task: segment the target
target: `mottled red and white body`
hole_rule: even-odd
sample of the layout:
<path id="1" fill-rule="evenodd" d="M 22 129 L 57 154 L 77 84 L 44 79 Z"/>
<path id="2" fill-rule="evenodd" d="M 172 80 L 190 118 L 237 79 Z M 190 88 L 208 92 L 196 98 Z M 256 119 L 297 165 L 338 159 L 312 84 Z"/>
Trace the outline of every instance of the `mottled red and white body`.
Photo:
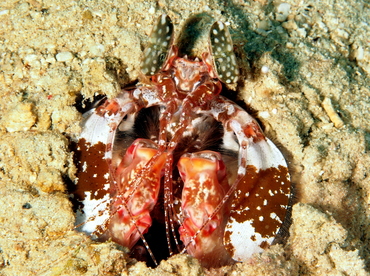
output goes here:
<path id="1" fill-rule="evenodd" d="M 223 23 L 217 21 L 210 29 L 210 52 L 204 53 L 201 60 L 178 56 L 178 49 L 173 44 L 173 26 L 168 16 L 162 15 L 153 30 L 148 46 L 144 52 L 142 71 L 150 80 L 149 84 L 142 84 L 131 90 L 125 90 L 114 99 L 105 101 L 99 106 L 89 111 L 85 116 L 79 147 L 79 162 L 80 168 L 78 193 L 88 207 L 79 215 L 82 231 L 109 238 L 131 249 L 141 239 L 155 261 L 154 257 L 143 235 L 151 229 L 153 219 L 165 222 L 168 252 L 186 252 L 199 259 L 207 267 L 224 265 L 248 259 L 253 253 L 260 252 L 272 243 L 283 223 L 289 201 L 290 189 L 289 173 L 283 156 L 273 143 L 265 137 L 256 121 L 245 111 L 233 102 L 220 95 L 223 83 L 236 83 L 239 74 L 229 32 Z M 84 188 L 91 182 L 98 186 L 93 193 L 83 194 Z M 158 219 L 158 210 L 163 210 L 163 218 Z"/>

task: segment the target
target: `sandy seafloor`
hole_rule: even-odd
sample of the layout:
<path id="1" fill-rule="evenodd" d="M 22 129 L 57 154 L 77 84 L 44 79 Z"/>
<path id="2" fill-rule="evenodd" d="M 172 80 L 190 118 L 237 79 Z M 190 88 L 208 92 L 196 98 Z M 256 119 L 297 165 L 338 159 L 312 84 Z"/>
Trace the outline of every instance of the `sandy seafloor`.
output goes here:
<path id="1" fill-rule="evenodd" d="M 370 90 L 370 50 L 369 43 L 370 6 L 363 1 L 284 1 L 290 4 L 289 12 L 279 12 L 283 7 L 279 1 L 207 1 L 203 0 L 169 1 L 119 1 L 5 0 L 0 3 L 0 205 L 0 275 L 201 275 L 205 274 L 228 275 L 368 275 L 370 270 Z M 202 14 L 229 23 L 244 78 L 236 89 L 263 126 L 266 135 L 274 141 L 285 155 L 297 190 L 298 202 L 293 208 L 290 236 L 285 246 L 277 245 L 245 262 L 211 271 L 201 268 L 196 260 L 186 255 L 176 255 L 152 269 L 127 258 L 126 254 L 112 243 L 93 243 L 88 236 L 73 231 L 74 216 L 66 191 L 65 179 L 74 179 L 75 169 L 67 138 L 79 135 L 81 115 L 73 105 L 78 101 L 91 98 L 95 94 L 105 94 L 113 98 L 122 87 L 138 78 L 142 52 L 156 18 L 164 12 L 171 16 L 178 33 L 188 16 Z M 261 73 L 262 65 L 269 68 L 268 73 Z"/>

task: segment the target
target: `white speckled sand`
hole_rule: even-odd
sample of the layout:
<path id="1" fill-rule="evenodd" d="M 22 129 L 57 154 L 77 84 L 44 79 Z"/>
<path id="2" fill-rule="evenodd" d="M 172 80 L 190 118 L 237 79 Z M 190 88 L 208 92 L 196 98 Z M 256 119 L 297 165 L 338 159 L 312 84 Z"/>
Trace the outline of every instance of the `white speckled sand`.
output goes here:
<path id="1" fill-rule="evenodd" d="M 298 1 L 230 1 L 187 0 L 183 1 L 121 1 L 3 0 L 0 4 L 0 237 L 0 275 L 174 275 L 202 275 L 208 273 L 234 275 L 368 275 L 370 268 L 370 111 L 370 56 L 369 39 L 370 6 L 361 1 Z M 75 171 L 66 136 L 78 135 L 81 116 L 73 106 L 80 94 L 88 98 L 97 93 L 114 97 L 122 86 L 138 79 L 140 58 L 152 26 L 158 16 L 164 12 L 170 15 L 178 32 L 187 18 L 193 14 L 205 13 L 229 24 L 238 53 L 238 61 L 243 70 L 245 83 L 239 93 L 264 126 L 266 135 L 278 145 L 288 160 L 300 202 L 293 207 L 293 223 L 290 229 L 291 236 L 285 246 L 277 245 L 246 262 L 212 271 L 203 270 L 196 260 L 186 255 L 177 255 L 162 263 L 154 270 L 126 258 L 124 251 L 118 250 L 113 243 L 96 244 L 83 234 L 73 231 L 74 215 L 66 192 L 65 176 L 73 179 Z"/>

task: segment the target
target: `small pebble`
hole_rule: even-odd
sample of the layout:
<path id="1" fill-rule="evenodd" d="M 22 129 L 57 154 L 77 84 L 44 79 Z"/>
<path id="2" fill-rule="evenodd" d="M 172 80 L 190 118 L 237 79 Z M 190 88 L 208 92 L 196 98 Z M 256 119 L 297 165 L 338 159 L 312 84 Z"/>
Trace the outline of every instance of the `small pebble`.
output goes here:
<path id="1" fill-rule="evenodd" d="M 277 21 L 282 22 L 286 20 L 290 12 L 290 4 L 286 3 L 281 3 L 277 8 L 276 19 Z"/>
<path id="2" fill-rule="evenodd" d="M 73 56 L 71 52 L 65 51 L 66 52 L 61 52 L 56 55 L 56 57 L 57 61 L 61 62 L 65 62 L 70 61 L 73 59 Z"/>
<path id="3" fill-rule="evenodd" d="M 155 8 L 154 7 L 150 7 L 148 11 L 149 14 L 154 14 L 155 12 Z"/>
<path id="4" fill-rule="evenodd" d="M 263 74 L 267 74 L 269 71 L 269 67 L 265 65 L 263 67 L 262 65 L 261 71 Z"/>
<path id="5" fill-rule="evenodd" d="M 23 210 L 24 209 L 28 209 L 32 208 L 31 204 L 29 203 L 24 203 L 26 204 L 22 205 Z"/>

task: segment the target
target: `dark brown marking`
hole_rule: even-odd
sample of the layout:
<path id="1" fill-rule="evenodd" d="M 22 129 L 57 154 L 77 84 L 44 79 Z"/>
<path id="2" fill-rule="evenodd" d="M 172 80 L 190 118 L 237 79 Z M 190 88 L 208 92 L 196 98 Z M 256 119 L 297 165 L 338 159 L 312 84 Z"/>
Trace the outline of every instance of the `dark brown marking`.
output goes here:
<path id="1" fill-rule="evenodd" d="M 91 191 L 91 198 L 96 199 L 100 199 L 104 197 L 110 191 L 103 189 L 105 185 L 110 183 L 109 175 L 107 179 L 105 177 L 109 172 L 109 168 L 107 163 L 104 157 L 106 149 L 106 145 L 100 142 L 94 145 L 93 146 L 89 143 L 83 138 L 81 138 L 78 143 L 77 148 L 75 152 L 78 163 L 76 164 L 78 172 L 77 171 L 78 183 L 77 188 L 74 193 L 78 198 L 78 200 L 84 200 L 86 191 Z"/>
<path id="2" fill-rule="evenodd" d="M 268 242 L 264 241 L 262 242 L 261 243 L 259 246 L 261 248 L 265 250 L 265 249 L 269 248 L 270 244 Z"/>
<path id="3" fill-rule="evenodd" d="M 239 184 L 236 193 L 239 196 L 235 196 L 233 203 L 237 206 L 232 209 L 230 217 L 241 223 L 245 221 L 251 221 L 252 225 L 257 233 L 261 234 L 262 237 L 267 238 L 274 236 L 277 230 L 281 227 L 281 223 L 277 220 L 271 217 L 271 213 L 275 213 L 280 220 L 283 221 L 286 213 L 286 208 L 289 202 L 290 188 L 290 182 L 287 168 L 283 166 L 279 166 L 278 168 L 270 168 L 257 172 L 256 167 L 248 165 L 246 174 Z M 263 205 L 265 199 L 267 201 L 267 205 Z M 263 221 L 258 220 L 262 215 Z M 272 191 L 273 196 L 271 196 L 269 191 Z M 285 185 L 281 185 L 283 181 Z M 249 196 L 245 195 L 249 192 Z M 258 206 L 262 207 L 257 209 Z"/>
<path id="4" fill-rule="evenodd" d="M 231 242 L 231 236 L 232 232 L 229 230 L 225 229 L 224 238 L 225 244 L 225 248 L 229 253 L 232 257 L 234 255 L 235 249 L 232 243 Z"/>

